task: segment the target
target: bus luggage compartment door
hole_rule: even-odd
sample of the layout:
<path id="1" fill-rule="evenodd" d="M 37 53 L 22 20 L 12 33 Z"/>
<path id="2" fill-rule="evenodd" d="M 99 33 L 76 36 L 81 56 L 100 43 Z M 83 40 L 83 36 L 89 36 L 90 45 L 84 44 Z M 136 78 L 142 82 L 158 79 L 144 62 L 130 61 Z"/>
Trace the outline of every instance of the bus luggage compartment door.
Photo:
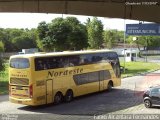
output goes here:
<path id="1" fill-rule="evenodd" d="M 46 81 L 46 99 L 47 97 L 46 102 L 47 104 L 50 103 L 54 102 L 53 101 L 53 81 L 54 80 L 50 79 Z"/>

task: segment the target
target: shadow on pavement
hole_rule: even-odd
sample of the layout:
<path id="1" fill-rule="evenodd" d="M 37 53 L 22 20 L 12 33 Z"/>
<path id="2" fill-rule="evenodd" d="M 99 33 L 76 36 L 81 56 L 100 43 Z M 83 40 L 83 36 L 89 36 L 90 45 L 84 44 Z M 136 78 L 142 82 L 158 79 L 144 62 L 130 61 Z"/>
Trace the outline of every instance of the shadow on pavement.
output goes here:
<path id="1" fill-rule="evenodd" d="M 35 107 L 27 106 L 19 108 L 18 109 L 22 110 L 35 112 L 38 113 L 47 113 L 65 115 L 81 115 L 92 116 L 96 114 L 104 114 L 121 110 L 125 109 L 142 104 L 143 101 L 141 93 L 143 92 L 139 91 L 134 91 L 127 89 L 112 89 L 114 90 L 110 92 L 104 91 L 105 92 L 96 93 L 79 97 L 75 98 L 74 101 L 73 101 L 69 103 L 64 103 L 57 105 L 52 105 L 54 104 L 39 106 Z"/>

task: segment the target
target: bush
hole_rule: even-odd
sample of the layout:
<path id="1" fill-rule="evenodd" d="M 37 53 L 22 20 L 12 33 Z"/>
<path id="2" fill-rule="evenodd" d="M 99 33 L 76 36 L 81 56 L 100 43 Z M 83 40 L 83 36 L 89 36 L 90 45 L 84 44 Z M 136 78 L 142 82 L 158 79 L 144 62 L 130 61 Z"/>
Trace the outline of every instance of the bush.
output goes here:
<path id="1" fill-rule="evenodd" d="M 0 60 L 0 71 L 3 71 L 5 69 L 4 62 L 4 61 L 1 57 Z"/>

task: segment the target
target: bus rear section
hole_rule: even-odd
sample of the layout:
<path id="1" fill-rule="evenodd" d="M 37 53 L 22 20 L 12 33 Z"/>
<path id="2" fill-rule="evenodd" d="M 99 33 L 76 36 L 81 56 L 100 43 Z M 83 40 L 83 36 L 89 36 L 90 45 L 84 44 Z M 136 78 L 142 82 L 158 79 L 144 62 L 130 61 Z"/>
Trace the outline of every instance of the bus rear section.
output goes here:
<path id="1" fill-rule="evenodd" d="M 31 66 L 28 58 L 12 58 L 11 56 L 10 61 L 9 78 L 9 98 L 11 102 L 16 103 L 29 105 L 33 105 L 34 102 L 32 98 L 33 98 L 33 85 L 31 79 Z"/>

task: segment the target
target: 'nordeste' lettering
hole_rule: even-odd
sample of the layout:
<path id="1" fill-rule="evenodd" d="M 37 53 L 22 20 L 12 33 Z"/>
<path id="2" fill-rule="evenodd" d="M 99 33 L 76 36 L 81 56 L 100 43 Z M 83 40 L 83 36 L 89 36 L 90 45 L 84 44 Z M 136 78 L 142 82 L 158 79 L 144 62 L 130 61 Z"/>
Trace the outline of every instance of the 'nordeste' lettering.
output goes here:
<path id="1" fill-rule="evenodd" d="M 48 71 L 48 77 L 47 75 L 48 79 L 50 77 L 56 77 L 63 76 L 72 75 L 79 74 L 83 72 L 83 68 L 79 68 L 71 70 L 57 71 L 52 70 L 54 71 Z"/>

